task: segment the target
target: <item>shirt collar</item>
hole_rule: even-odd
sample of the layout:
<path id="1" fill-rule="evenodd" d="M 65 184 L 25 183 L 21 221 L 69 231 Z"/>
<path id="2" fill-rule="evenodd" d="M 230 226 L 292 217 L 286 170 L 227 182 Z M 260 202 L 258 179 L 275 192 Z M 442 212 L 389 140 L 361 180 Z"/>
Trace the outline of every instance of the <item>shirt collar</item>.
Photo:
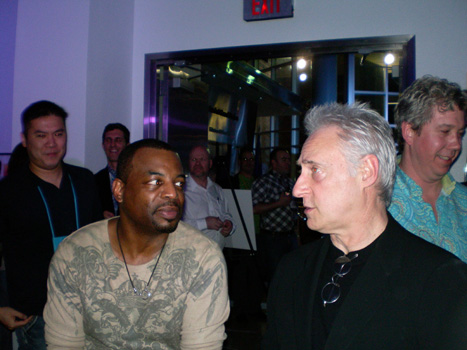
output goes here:
<path id="1" fill-rule="evenodd" d="M 207 184 L 206 188 L 203 187 L 197 184 L 195 180 L 190 176 L 192 175 L 187 175 L 186 188 L 189 189 L 193 190 L 197 189 L 201 189 L 205 191 L 209 189 L 212 185 L 213 183 L 212 181 L 208 176 L 207 180 Z"/>
<path id="2" fill-rule="evenodd" d="M 397 163 L 398 165 L 396 171 L 400 177 L 403 182 L 408 185 L 408 189 L 412 192 L 412 188 L 421 198 L 422 194 L 422 190 L 420 186 L 400 168 L 399 164 L 401 160 L 400 154 L 397 158 Z M 456 182 L 450 173 L 448 173 L 441 179 L 442 189 L 442 193 L 445 195 L 450 195 L 455 188 Z"/>

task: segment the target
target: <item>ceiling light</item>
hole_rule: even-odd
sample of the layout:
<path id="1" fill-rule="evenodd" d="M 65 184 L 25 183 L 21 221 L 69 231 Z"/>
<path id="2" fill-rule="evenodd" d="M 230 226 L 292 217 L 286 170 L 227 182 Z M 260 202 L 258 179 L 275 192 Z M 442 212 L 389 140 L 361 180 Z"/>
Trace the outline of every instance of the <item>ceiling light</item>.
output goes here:
<path id="1" fill-rule="evenodd" d="M 297 67 L 298 69 L 302 69 L 306 67 L 306 60 L 302 58 L 303 59 L 299 59 L 297 62 Z"/>
<path id="2" fill-rule="evenodd" d="M 390 64 L 394 63 L 395 59 L 394 55 L 392 53 L 388 53 L 384 58 L 384 61 L 386 65 L 392 65 Z"/>

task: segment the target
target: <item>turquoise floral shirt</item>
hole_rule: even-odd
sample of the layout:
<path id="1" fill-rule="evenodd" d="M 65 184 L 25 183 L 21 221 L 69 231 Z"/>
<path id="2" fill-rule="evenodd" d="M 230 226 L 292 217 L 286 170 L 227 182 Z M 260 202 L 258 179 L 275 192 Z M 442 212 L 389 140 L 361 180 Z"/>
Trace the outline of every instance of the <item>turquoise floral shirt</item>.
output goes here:
<path id="1" fill-rule="evenodd" d="M 432 207 L 422 199 L 422 189 L 407 175 L 397 166 L 396 179 L 392 198 L 392 202 L 388 210 L 397 221 L 405 228 L 412 233 L 454 254 L 466 263 L 467 261 L 467 188 L 454 180 L 450 174 L 445 175 L 442 180 L 442 190 L 436 203 L 436 207 L 438 214 L 438 223 L 436 220 Z"/>

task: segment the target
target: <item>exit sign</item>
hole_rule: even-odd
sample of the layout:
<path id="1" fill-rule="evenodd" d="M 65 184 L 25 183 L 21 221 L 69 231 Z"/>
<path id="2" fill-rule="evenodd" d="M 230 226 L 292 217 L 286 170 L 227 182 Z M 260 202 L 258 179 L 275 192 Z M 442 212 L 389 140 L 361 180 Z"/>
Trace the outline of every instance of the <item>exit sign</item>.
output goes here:
<path id="1" fill-rule="evenodd" d="M 264 20 L 282 18 L 293 17 L 293 0 L 244 0 L 244 20 L 247 21 Z"/>

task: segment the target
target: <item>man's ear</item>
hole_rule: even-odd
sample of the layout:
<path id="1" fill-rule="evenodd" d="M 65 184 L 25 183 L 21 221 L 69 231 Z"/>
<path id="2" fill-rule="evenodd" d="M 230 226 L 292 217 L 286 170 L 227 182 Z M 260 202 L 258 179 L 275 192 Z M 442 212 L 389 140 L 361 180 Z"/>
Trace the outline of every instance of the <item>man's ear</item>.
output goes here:
<path id="1" fill-rule="evenodd" d="M 26 149 L 27 145 L 27 141 L 25 136 L 24 133 L 21 132 L 20 134 L 21 140 L 21 142 L 24 148 L 25 147 Z"/>
<path id="2" fill-rule="evenodd" d="M 125 185 L 121 179 L 117 178 L 113 181 L 112 188 L 112 192 L 114 197 L 117 201 L 120 205 L 121 204 L 123 200 L 123 196 L 125 188 Z"/>
<path id="3" fill-rule="evenodd" d="M 406 144 L 411 145 L 413 144 L 413 140 L 416 133 L 411 124 L 407 122 L 402 122 L 401 129 L 402 136 Z"/>
<path id="4" fill-rule="evenodd" d="M 360 167 L 362 183 L 364 184 L 364 187 L 369 187 L 376 183 L 378 179 L 379 167 L 379 162 L 377 158 L 374 154 L 369 154 L 364 157 L 361 163 L 361 167 Z"/>

